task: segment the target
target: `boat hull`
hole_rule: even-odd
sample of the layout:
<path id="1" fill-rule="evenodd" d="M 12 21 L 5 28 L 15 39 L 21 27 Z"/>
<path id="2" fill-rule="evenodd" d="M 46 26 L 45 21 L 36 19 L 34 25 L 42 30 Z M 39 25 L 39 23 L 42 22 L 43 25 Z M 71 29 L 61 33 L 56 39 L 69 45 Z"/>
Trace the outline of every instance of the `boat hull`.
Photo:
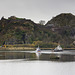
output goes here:
<path id="1" fill-rule="evenodd" d="M 54 50 L 54 52 L 62 52 L 64 50 Z"/>

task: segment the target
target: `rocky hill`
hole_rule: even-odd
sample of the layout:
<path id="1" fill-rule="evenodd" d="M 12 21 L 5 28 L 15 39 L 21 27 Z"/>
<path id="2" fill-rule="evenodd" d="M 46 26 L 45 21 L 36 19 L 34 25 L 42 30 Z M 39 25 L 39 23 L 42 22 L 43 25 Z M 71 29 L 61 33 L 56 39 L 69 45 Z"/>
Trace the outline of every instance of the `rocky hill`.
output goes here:
<path id="1" fill-rule="evenodd" d="M 59 15 L 58 15 L 50 20 L 51 21 L 48 21 L 46 25 L 43 25 L 37 24 L 30 20 L 23 18 L 18 18 L 14 16 L 12 16 L 7 19 L 6 19 L 3 17 L 1 18 L 0 23 L 0 45 L 6 44 L 7 45 L 22 44 L 36 44 L 34 45 L 40 44 L 41 47 L 55 47 L 59 41 L 60 43 L 63 47 L 75 47 L 74 40 L 75 42 L 75 16 L 71 14 L 61 14 Z"/>
<path id="2" fill-rule="evenodd" d="M 60 14 L 55 17 L 54 17 L 49 21 L 48 21 L 46 25 L 50 25 L 53 24 L 55 26 L 59 26 L 57 27 L 64 26 L 75 26 L 75 15 L 73 15 L 70 13 L 63 13 L 61 14 Z"/>
<path id="3" fill-rule="evenodd" d="M 46 26 L 49 28 L 52 28 L 50 29 L 56 33 L 58 33 L 58 36 L 60 34 L 63 40 L 66 40 L 63 42 L 66 42 L 66 44 L 71 44 L 69 43 L 75 40 L 75 15 L 73 15 L 70 13 L 64 13 L 60 14 L 52 18 L 51 20 L 47 22 Z"/>

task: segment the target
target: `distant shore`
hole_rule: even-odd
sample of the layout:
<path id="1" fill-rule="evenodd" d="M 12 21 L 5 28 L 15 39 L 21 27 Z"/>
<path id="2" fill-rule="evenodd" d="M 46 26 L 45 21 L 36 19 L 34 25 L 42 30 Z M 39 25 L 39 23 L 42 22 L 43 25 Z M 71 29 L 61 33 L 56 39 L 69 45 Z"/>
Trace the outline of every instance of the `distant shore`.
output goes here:
<path id="1" fill-rule="evenodd" d="M 8 47 L 4 48 L 6 47 L 2 47 L 1 46 L 0 51 L 5 50 L 35 50 L 37 48 L 33 47 Z M 53 50 L 55 48 L 39 48 L 42 50 Z M 63 50 L 75 50 L 75 48 L 63 48 Z"/>
<path id="2" fill-rule="evenodd" d="M 0 49 L 1 50 L 34 50 L 36 48 L 28 47 L 5 47 L 7 48 L 3 47 L 1 48 Z"/>
<path id="3" fill-rule="evenodd" d="M 36 50 L 36 48 L 34 47 L 5 47 L 7 48 L 3 47 L 1 48 L 0 49 L 1 50 Z M 53 50 L 55 48 L 39 48 L 42 50 Z"/>

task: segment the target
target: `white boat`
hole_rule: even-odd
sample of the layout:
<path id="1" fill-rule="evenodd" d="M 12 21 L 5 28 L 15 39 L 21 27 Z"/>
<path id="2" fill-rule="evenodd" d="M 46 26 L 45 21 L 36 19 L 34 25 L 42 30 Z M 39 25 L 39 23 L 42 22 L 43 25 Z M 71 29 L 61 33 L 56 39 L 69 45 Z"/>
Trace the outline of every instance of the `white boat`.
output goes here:
<path id="1" fill-rule="evenodd" d="M 55 52 L 63 51 L 62 47 L 59 45 L 54 49 L 54 53 Z"/>
<path id="2" fill-rule="evenodd" d="M 37 49 L 36 47 L 36 52 L 41 52 L 41 48 L 40 50 L 39 45 Z"/>

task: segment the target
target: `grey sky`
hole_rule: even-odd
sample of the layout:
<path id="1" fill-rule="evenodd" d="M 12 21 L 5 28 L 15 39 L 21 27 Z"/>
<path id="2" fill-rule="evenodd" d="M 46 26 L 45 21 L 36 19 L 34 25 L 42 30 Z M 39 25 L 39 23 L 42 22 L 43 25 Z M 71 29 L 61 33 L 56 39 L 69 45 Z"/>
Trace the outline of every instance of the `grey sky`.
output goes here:
<path id="1" fill-rule="evenodd" d="M 24 18 L 33 20 L 35 22 L 39 22 L 39 20 L 45 20 L 46 22 L 52 18 L 53 17 L 61 13 L 71 13 L 75 15 L 75 0 L 0 0 L 0 19 L 3 15 L 6 19 L 7 18 L 11 16 L 16 16 L 22 18 L 23 17 Z"/>

